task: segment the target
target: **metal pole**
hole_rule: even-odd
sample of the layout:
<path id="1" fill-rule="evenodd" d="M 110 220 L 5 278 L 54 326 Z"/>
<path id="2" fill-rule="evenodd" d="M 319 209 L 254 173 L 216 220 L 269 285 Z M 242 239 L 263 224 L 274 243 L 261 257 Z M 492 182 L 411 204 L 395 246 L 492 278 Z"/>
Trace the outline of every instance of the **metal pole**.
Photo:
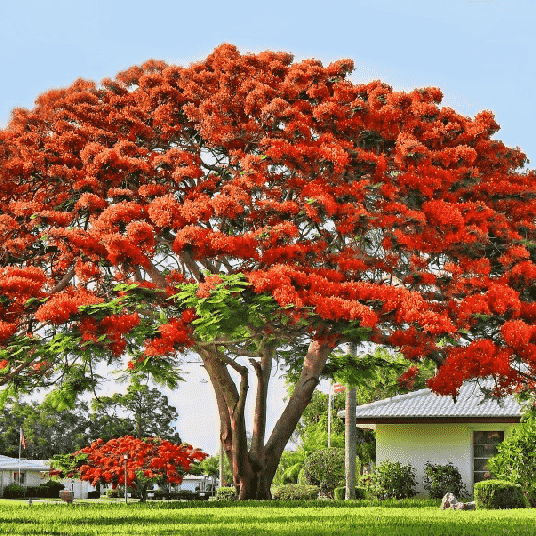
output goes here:
<path id="1" fill-rule="evenodd" d="M 128 504 L 127 493 L 127 487 L 128 489 L 127 482 L 127 469 L 128 453 L 124 453 L 125 467 L 125 481 L 124 486 L 125 484 L 125 503 Z"/>
<path id="2" fill-rule="evenodd" d="M 22 485 L 21 480 L 21 454 L 22 436 L 23 432 L 22 431 L 22 427 L 20 427 L 19 449 L 19 464 L 18 481 L 18 485 Z"/>
<path id="3" fill-rule="evenodd" d="M 345 479 L 346 483 L 345 500 L 355 499 L 355 479 L 356 457 L 356 388 L 347 384 L 346 392 L 345 415 Z M 349 346 L 349 351 L 351 355 L 356 355 L 357 351 L 357 344 L 351 343 Z"/>
<path id="4" fill-rule="evenodd" d="M 329 385 L 328 406 L 328 448 L 332 447 L 331 446 L 331 430 L 332 408 L 332 381 L 331 379 Z"/>

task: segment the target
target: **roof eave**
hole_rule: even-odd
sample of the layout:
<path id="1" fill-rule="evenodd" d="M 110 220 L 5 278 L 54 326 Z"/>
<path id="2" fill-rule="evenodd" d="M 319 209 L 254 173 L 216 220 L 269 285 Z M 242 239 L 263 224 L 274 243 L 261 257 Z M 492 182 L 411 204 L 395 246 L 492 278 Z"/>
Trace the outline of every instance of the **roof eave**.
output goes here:
<path id="1" fill-rule="evenodd" d="M 454 416 L 450 417 L 378 417 L 356 418 L 356 424 L 408 424 L 423 423 L 427 424 L 438 423 L 520 423 L 520 417 L 504 416 L 478 417 L 480 416 L 457 417 Z"/>

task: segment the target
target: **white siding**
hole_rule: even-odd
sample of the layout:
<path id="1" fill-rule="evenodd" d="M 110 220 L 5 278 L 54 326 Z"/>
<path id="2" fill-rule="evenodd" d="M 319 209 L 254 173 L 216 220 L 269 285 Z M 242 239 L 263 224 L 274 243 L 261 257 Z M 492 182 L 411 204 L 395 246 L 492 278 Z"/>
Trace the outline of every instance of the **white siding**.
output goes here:
<path id="1" fill-rule="evenodd" d="M 415 470 L 417 485 L 416 489 L 418 497 L 426 497 L 427 493 L 423 486 L 425 463 L 446 465 L 450 460 L 458 468 L 468 492 L 472 494 L 473 490 L 473 455 L 472 432 L 482 430 L 494 431 L 499 430 L 505 431 L 505 440 L 514 425 L 502 423 L 462 424 L 432 424 L 417 423 L 413 424 L 376 424 L 376 466 L 387 460 L 394 462 L 399 461 L 402 465 L 411 464 Z"/>

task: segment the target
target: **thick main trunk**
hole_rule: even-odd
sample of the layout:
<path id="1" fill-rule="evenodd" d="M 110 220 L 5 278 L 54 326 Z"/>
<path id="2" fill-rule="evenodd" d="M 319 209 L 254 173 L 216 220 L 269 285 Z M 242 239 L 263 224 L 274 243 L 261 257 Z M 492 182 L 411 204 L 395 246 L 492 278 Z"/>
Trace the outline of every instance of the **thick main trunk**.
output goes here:
<path id="1" fill-rule="evenodd" d="M 525 497 L 526 496 L 531 508 L 536 508 L 536 502 L 533 498 L 531 494 L 528 490 L 525 490 L 524 493 Z"/>
<path id="2" fill-rule="evenodd" d="M 298 422 L 311 399 L 313 392 L 320 380 L 319 376 L 331 350 L 331 346 L 314 341 L 310 346 L 304 361 L 304 367 L 298 383 L 274 429 L 267 444 L 262 444 L 264 439 L 268 381 L 271 369 L 271 356 L 268 352 L 263 354 L 261 363 L 254 362 L 258 383 L 253 437 L 251 451 L 247 451 L 244 409 L 247 392 L 247 379 L 241 370 L 240 394 L 226 369 L 226 365 L 215 353 L 204 351 L 202 357 L 216 394 L 222 429 L 230 432 L 232 437 L 230 442 L 228 435 L 221 437 L 228 454 L 227 445 L 231 443 L 233 475 L 233 481 L 239 500 L 271 500 L 270 488 L 282 454 Z"/>
<path id="3" fill-rule="evenodd" d="M 248 388 L 248 369 L 223 354 L 216 347 L 196 346 L 192 348 L 201 356 L 215 392 L 220 418 L 220 438 L 233 469 L 233 483 L 240 499 L 271 499 L 270 487 L 282 454 L 304 411 L 311 400 L 313 392 L 320 380 L 319 376 L 333 347 L 328 344 L 313 341 L 309 347 L 299 381 L 283 412 L 275 426 L 267 444 L 263 445 L 265 436 L 267 393 L 272 364 L 273 348 L 263 346 L 260 351 L 261 363 L 251 360 L 256 372 L 258 385 L 251 451 L 248 453 L 244 411 Z M 167 287 L 166 279 L 150 261 L 145 269 L 157 287 L 163 290 Z M 185 251 L 181 259 L 198 281 L 203 279 L 196 262 Z M 241 375 L 239 393 L 227 369 L 229 365 Z"/>

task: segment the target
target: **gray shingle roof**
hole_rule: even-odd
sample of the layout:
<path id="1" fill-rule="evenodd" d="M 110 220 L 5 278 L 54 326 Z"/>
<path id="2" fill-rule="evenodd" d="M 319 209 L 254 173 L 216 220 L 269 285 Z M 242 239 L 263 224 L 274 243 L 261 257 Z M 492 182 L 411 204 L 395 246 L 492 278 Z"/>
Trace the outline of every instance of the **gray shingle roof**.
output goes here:
<path id="1" fill-rule="evenodd" d="M 483 399 L 483 394 L 476 382 L 465 382 L 459 390 L 456 405 L 450 396 L 440 396 L 433 393 L 427 388 L 403 395 L 400 395 L 363 405 L 357 407 L 356 414 L 357 422 L 364 418 L 371 423 L 383 421 L 390 418 L 405 419 L 416 422 L 420 419 L 441 418 L 462 418 L 467 419 L 496 418 L 500 419 L 511 418 L 521 418 L 521 407 L 511 396 L 503 399 L 503 408 L 495 401 L 489 400 L 479 406 L 479 402 Z M 481 387 L 491 388 L 495 385 L 493 379 L 479 380 Z M 340 411 L 337 416 L 344 418 L 344 411 Z"/>
<path id="2" fill-rule="evenodd" d="M 21 470 L 36 470 L 43 471 L 49 469 L 49 464 L 48 460 L 29 460 L 21 458 L 20 462 L 20 466 Z M 19 466 L 19 462 L 18 458 L 11 458 L 6 456 L 0 455 L 0 470 L 12 470 L 10 469 L 18 470 Z"/>

